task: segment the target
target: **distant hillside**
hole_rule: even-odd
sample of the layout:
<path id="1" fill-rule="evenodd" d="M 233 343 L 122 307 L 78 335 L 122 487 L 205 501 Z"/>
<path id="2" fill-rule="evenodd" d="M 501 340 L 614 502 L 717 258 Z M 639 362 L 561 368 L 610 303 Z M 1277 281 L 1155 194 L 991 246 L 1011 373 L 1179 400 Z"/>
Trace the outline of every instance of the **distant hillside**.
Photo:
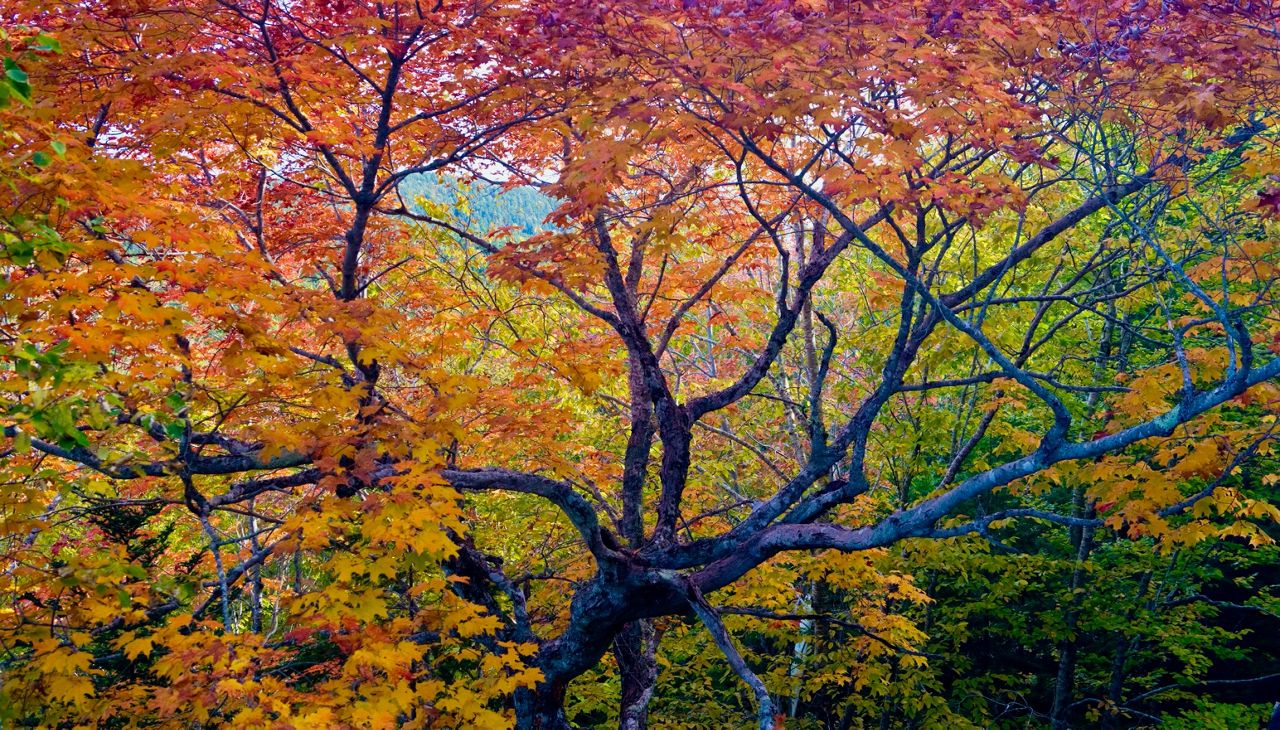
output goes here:
<path id="1" fill-rule="evenodd" d="M 530 187 L 518 187 L 504 192 L 499 186 L 481 182 L 465 183 L 453 177 L 427 174 L 410 177 L 401 183 L 401 191 L 406 203 L 415 205 L 419 197 L 453 208 L 458 222 L 477 232 L 486 232 L 495 228 L 513 226 L 518 229 L 516 236 L 522 238 L 553 228 L 542 222 L 556 206 L 556 202 Z"/>

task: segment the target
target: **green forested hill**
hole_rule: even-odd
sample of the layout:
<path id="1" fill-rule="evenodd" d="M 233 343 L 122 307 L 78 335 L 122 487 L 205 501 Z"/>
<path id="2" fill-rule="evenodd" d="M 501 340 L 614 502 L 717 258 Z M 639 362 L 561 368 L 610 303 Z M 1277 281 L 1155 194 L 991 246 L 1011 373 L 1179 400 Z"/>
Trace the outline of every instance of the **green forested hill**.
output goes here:
<path id="1" fill-rule="evenodd" d="M 401 185 L 401 193 L 406 203 L 420 208 L 422 199 L 443 205 L 453 210 L 457 221 L 472 231 L 486 232 L 496 228 L 516 227 L 515 236 L 522 238 L 550 228 L 543 220 L 556 206 L 555 202 L 534 188 L 523 186 L 504 191 L 500 186 L 483 182 L 467 182 L 456 177 L 425 174 L 406 179 Z"/>

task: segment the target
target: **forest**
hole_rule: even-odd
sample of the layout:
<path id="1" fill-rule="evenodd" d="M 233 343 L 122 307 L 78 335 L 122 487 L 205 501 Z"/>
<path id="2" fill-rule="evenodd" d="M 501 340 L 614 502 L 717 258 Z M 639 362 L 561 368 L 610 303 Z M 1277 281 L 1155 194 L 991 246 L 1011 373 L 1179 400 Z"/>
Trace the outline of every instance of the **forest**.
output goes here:
<path id="1" fill-rule="evenodd" d="M 714 730 L 1280 728 L 1280 4 L 1249 0 L 0 0 L 0 728 L 588 728 Z"/>

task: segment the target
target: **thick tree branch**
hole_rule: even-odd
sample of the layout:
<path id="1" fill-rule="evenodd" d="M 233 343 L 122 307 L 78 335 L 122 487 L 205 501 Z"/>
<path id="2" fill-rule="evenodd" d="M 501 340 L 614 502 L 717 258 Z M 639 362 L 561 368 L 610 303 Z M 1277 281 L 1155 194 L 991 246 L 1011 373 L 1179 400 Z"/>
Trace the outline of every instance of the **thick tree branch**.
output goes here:
<path id="1" fill-rule="evenodd" d="M 564 513 L 582 536 L 592 554 L 600 561 L 616 561 L 620 558 L 616 552 L 605 545 L 605 538 L 596 513 L 587 500 L 579 494 L 568 484 L 537 475 L 497 468 L 469 470 L 447 469 L 440 473 L 454 487 L 463 491 L 487 491 L 502 490 L 540 496 L 556 504 Z"/>

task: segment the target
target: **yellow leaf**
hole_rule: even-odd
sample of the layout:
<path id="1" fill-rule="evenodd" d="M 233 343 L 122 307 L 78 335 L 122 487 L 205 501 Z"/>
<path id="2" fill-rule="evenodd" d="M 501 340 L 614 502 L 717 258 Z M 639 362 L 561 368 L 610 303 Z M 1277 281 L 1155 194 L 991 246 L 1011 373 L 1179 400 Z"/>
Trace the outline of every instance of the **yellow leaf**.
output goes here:
<path id="1" fill-rule="evenodd" d="M 127 658 L 131 660 L 135 660 L 140 656 L 149 655 L 153 649 L 153 640 L 149 637 L 140 637 L 130 641 L 123 646 L 123 650 Z"/>

